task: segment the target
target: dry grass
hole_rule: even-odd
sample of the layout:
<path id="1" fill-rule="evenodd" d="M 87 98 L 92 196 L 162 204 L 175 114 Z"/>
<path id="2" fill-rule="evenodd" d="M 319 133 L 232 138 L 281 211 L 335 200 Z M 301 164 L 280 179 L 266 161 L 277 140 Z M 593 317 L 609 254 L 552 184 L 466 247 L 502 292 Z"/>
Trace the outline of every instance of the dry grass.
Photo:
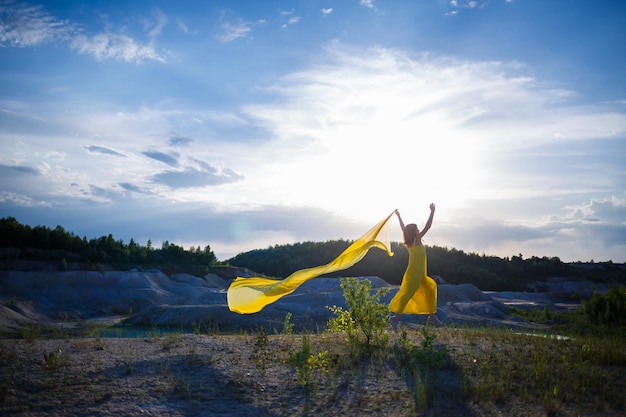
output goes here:
<path id="1" fill-rule="evenodd" d="M 433 330 L 435 348 L 448 353 L 440 368 L 410 361 L 403 355 L 401 335 L 391 333 L 389 348 L 374 358 L 362 358 L 354 354 L 342 334 L 309 334 L 312 354 L 324 353 L 325 362 L 310 367 L 308 384 L 298 380 L 292 357 L 303 348 L 303 335 L 216 335 L 175 333 L 139 338 L 37 338 L 0 340 L 0 415 L 70 415 L 257 416 L 363 416 L 548 416 L 624 416 L 624 404 L 626 355 L 621 338 L 559 340 L 490 329 L 441 328 Z M 420 325 L 406 330 L 406 340 L 418 347 L 425 337 Z"/>

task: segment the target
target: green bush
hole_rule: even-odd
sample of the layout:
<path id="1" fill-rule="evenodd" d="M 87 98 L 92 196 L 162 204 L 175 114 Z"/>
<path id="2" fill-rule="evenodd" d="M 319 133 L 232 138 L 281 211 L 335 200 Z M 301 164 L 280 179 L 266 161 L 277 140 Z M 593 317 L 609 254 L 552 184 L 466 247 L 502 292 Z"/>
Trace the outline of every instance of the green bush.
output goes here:
<path id="1" fill-rule="evenodd" d="M 342 278 L 341 283 L 348 310 L 335 306 L 328 308 L 336 315 L 327 322 L 327 332 L 346 332 L 351 345 L 358 353 L 367 356 L 373 356 L 384 351 L 388 344 L 388 335 L 384 332 L 389 324 L 389 311 L 387 305 L 379 302 L 380 298 L 387 294 L 389 290 L 385 288 L 379 289 L 372 295 L 371 282 L 366 279 Z"/>
<path id="2" fill-rule="evenodd" d="M 301 349 L 292 353 L 288 358 L 287 363 L 295 367 L 298 381 L 301 386 L 310 389 L 313 393 L 316 387 L 314 383 L 315 379 L 315 372 L 319 371 L 323 373 L 328 372 L 330 361 L 327 351 L 323 351 L 318 353 L 314 353 L 311 346 L 308 335 L 304 335 L 302 339 L 302 345 Z"/>
<path id="3" fill-rule="evenodd" d="M 592 298 L 585 302 L 581 307 L 582 312 L 595 324 L 611 326 L 617 326 L 626 325 L 626 288 L 610 287 L 605 295 L 595 292 Z"/>

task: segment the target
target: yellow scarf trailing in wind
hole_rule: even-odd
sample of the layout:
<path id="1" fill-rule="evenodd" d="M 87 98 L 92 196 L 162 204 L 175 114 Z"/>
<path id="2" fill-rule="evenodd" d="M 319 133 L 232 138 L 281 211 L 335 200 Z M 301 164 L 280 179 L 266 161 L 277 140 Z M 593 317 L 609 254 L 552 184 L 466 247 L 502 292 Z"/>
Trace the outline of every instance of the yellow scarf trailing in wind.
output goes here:
<path id="1" fill-rule="evenodd" d="M 238 277 L 230 286 L 227 294 L 229 310 L 241 314 L 255 313 L 284 296 L 293 292 L 304 282 L 321 275 L 346 269 L 358 263 L 373 246 L 386 251 L 389 256 L 394 256 L 390 249 L 389 234 L 389 221 L 393 213 L 389 215 L 353 243 L 335 259 L 329 263 L 324 265 L 300 270 L 293 273 L 288 277 L 282 280 L 278 280 L 259 277 L 246 278 Z"/>

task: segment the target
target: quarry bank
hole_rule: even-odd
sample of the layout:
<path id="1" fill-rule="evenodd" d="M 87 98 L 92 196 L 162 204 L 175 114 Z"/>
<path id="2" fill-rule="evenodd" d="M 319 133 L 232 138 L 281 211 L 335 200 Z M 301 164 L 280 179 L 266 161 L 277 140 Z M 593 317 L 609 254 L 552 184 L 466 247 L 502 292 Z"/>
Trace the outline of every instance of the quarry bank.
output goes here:
<path id="1" fill-rule="evenodd" d="M 187 329 L 205 327 L 217 331 L 227 332 L 265 328 L 280 330 L 289 312 L 295 331 L 322 329 L 332 314 L 328 306 L 346 306 L 339 278 L 316 278 L 306 283 L 293 293 L 268 306 L 259 313 L 242 315 L 231 312 L 227 304 L 227 289 L 234 278 L 256 276 L 254 272 L 243 268 L 220 266 L 206 268 L 205 274 L 194 275 L 186 273 L 166 272 L 160 269 L 100 270 L 60 270 L 40 264 L 13 268 L 0 271 L 0 333 L 6 336 L 16 335 L 22 329 L 32 326 L 40 326 L 44 329 L 74 329 L 110 326 L 149 326 L 163 328 Z M 578 308 L 580 300 L 591 297 L 594 291 L 606 292 L 607 284 L 581 279 L 552 278 L 530 286 L 526 292 L 484 292 L 470 284 L 450 285 L 442 277 L 433 276 L 438 283 L 438 317 L 446 324 L 468 324 L 502 326 L 510 328 L 533 329 L 539 326 L 512 314 L 512 309 L 546 308 L 553 311 L 570 311 Z M 399 288 L 377 277 L 360 277 L 370 280 L 374 290 L 385 287 L 390 290 L 382 301 L 387 303 Z M 425 317 L 417 316 L 406 316 L 406 323 L 422 323 Z"/>

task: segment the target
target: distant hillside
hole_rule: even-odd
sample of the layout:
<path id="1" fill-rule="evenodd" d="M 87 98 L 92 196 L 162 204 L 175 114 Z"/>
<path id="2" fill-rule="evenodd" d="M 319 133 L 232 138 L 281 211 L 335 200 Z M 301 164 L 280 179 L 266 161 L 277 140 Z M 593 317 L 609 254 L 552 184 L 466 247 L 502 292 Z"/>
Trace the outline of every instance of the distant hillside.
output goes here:
<path id="1" fill-rule="evenodd" d="M 611 263 L 597 264 L 598 268 L 581 268 L 576 264 L 566 264 L 557 257 L 532 257 L 524 260 L 522 255 L 506 258 L 468 253 L 461 250 L 435 246 L 427 246 L 428 271 L 429 275 L 439 275 L 451 284 L 470 283 L 485 291 L 518 291 L 526 288 L 526 284 L 544 280 L 550 277 L 584 277 L 601 281 L 611 280 L 626 281 L 626 270 L 622 264 L 616 265 Z M 239 254 L 227 261 L 230 265 L 242 267 L 270 276 L 285 277 L 297 270 L 329 263 L 353 242 L 344 240 L 335 240 L 324 242 L 305 242 L 293 244 L 272 246 L 266 249 L 259 249 Z M 341 276 L 378 276 L 392 284 L 400 284 L 408 259 L 408 252 L 399 242 L 392 242 L 393 257 L 389 257 L 384 251 L 372 249 L 361 262 L 349 269 L 335 274 Z"/>

